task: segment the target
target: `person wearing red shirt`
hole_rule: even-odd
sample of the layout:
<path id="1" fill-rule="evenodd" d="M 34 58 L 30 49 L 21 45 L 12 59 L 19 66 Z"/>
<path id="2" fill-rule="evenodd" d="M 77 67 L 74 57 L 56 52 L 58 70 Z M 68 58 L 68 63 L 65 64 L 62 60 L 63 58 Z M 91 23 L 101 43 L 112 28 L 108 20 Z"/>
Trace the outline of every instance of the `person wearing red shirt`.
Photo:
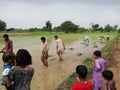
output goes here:
<path id="1" fill-rule="evenodd" d="M 74 83 L 72 87 L 72 90 L 92 90 L 93 88 L 92 82 L 88 81 L 87 80 L 86 78 L 87 74 L 87 70 L 86 66 L 82 65 L 78 65 L 76 68 L 76 72 L 78 75 L 77 79 L 80 81 Z"/>
<path id="2" fill-rule="evenodd" d="M 3 36 L 4 40 L 4 45 L 5 45 L 1 52 L 6 53 L 7 52 L 12 53 L 13 51 L 13 44 L 12 40 L 9 39 L 9 35 L 8 34 L 4 34 Z"/>

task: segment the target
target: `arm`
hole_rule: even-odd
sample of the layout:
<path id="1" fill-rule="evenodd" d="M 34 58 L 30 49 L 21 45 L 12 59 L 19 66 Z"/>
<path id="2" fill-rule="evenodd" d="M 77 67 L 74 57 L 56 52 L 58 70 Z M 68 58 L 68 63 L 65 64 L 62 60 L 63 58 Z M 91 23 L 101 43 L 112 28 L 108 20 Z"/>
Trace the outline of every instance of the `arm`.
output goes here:
<path id="1" fill-rule="evenodd" d="M 66 48 L 64 42 L 62 42 L 63 44 L 64 50 L 66 50 Z"/>
<path id="2" fill-rule="evenodd" d="M 100 65 L 98 61 L 96 59 L 95 64 L 95 70 L 96 72 L 100 71 Z"/>
<path id="3" fill-rule="evenodd" d="M 5 77 L 4 80 L 6 83 L 8 88 L 11 84 L 11 83 L 8 77 Z"/>

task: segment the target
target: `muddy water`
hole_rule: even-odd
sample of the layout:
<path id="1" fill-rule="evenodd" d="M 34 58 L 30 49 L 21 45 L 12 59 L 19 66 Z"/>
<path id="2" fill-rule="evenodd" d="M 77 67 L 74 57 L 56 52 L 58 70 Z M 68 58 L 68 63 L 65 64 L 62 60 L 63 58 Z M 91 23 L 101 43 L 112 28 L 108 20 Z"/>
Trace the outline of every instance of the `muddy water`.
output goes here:
<path id="1" fill-rule="evenodd" d="M 15 53 L 19 48 L 24 48 L 28 50 L 31 54 L 33 59 L 33 65 L 32 65 L 35 69 L 35 74 L 33 78 L 31 86 L 32 90 L 55 90 L 70 74 L 75 71 L 75 68 L 77 65 L 82 63 L 84 58 L 91 56 L 92 56 L 93 51 L 97 49 L 101 49 L 104 45 L 98 43 L 99 48 L 93 48 L 93 44 L 91 42 L 90 45 L 88 47 L 81 44 L 82 40 L 78 40 L 74 42 L 71 44 L 67 44 L 66 48 L 67 48 L 64 55 L 64 61 L 60 62 L 59 61 L 57 56 L 55 52 L 55 42 L 54 40 L 50 43 L 49 44 L 50 49 L 49 52 L 50 55 L 54 55 L 51 58 L 54 58 L 54 60 L 50 60 L 50 57 L 48 60 L 49 62 L 49 67 L 47 68 L 44 67 L 40 60 L 41 44 L 41 43 L 38 37 L 34 37 L 30 39 L 28 38 L 30 37 L 23 37 L 19 36 L 16 38 L 11 39 L 14 41 L 14 49 Z M 77 56 L 77 53 L 81 53 L 84 55 L 80 56 Z M 69 48 L 74 48 L 74 50 L 69 50 Z M 3 46 L 0 46 L 0 50 L 2 47 Z M 1 68 L 2 68 L 1 64 L 0 67 Z M 1 73 L 1 69 L 0 71 Z M 0 90 L 2 90 L 1 88 Z"/>

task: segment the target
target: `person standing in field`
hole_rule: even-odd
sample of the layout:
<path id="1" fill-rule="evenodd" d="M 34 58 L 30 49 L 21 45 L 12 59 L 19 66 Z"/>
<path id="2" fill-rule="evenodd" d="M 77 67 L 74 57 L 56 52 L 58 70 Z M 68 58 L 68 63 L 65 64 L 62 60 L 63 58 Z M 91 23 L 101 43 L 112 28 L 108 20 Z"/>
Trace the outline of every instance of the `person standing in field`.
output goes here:
<path id="1" fill-rule="evenodd" d="M 61 61 L 63 60 L 63 56 L 61 55 L 65 52 L 63 51 L 66 50 L 65 46 L 62 40 L 57 37 L 59 36 L 55 35 L 54 38 L 56 41 L 56 53 L 58 54 L 60 62 Z"/>
<path id="2" fill-rule="evenodd" d="M 75 82 L 72 86 L 72 90 L 92 90 L 93 89 L 93 85 L 92 82 L 88 81 L 86 77 L 87 77 L 87 72 L 88 74 L 87 67 L 83 65 L 78 65 L 76 68 L 76 72 L 78 75 L 77 80 L 78 78 L 78 82 Z"/>
<path id="3" fill-rule="evenodd" d="M 101 52 L 98 50 L 97 50 L 93 53 L 95 61 L 94 64 L 93 77 L 94 86 L 94 90 L 102 90 L 103 85 L 103 81 L 102 72 L 105 70 L 105 66 L 109 64 L 110 63 L 102 58 L 101 57 Z"/>
<path id="4" fill-rule="evenodd" d="M 12 40 L 9 39 L 9 35 L 8 34 L 4 34 L 3 36 L 4 40 L 4 47 L 1 51 L 2 53 L 6 53 L 7 52 L 12 53 L 13 51 L 13 44 Z"/>
<path id="5" fill-rule="evenodd" d="M 13 82 L 12 86 L 10 87 L 15 88 L 11 90 L 30 90 L 31 81 L 34 74 L 34 68 L 30 66 L 32 63 L 32 58 L 29 52 L 25 49 L 20 49 L 17 51 L 16 58 L 16 62 L 17 66 L 15 66 L 9 71 L 9 75 L 8 75 L 10 82 Z"/>
<path id="6" fill-rule="evenodd" d="M 44 66 L 48 67 L 48 60 L 47 62 L 48 56 L 48 51 L 49 49 L 48 42 L 47 42 L 45 37 L 41 37 L 41 41 L 43 44 L 43 46 L 41 56 L 41 60 L 44 65 Z"/>

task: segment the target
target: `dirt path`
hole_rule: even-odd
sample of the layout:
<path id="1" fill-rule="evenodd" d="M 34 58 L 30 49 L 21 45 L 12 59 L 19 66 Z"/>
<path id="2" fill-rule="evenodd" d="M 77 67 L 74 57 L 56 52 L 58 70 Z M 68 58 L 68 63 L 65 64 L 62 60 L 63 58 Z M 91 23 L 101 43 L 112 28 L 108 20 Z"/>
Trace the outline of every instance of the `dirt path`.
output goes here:
<path id="1" fill-rule="evenodd" d="M 51 61 L 49 57 L 49 67 L 47 68 L 44 67 L 40 60 L 40 49 L 39 42 L 36 41 L 32 42 L 28 40 L 20 39 L 24 41 L 19 42 L 14 40 L 15 51 L 19 48 L 23 47 L 30 51 L 31 54 L 33 59 L 33 66 L 35 69 L 35 74 L 33 78 L 31 86 L 31 90 L 54 90 L 68 77 L 71 73 L 75 71 L 75 67 L 83 62 L 84 58 L 91 56 L 94 50 L 103 48 L 104 46 L 103 44 L 99 44 L 98 42 L 98 48 L 93 48 L 93 44 L 92 43 L 87 47 L 80 43 L 83 42 L 80 40 L 76 41 L 69 45 L 67 45 L 67 49 L 65 52 L 64 57 L 64 61 L 60 62 L 59 61 L 57 56 L 55 52 L 55 43 L 53 40 L 50 44 L 50 52 L 49 50 L 50 55 L 54 55 L 51 58 L 55 59 Z M 77 56 L 77 53 L 81 53 L 84 55 L 80 56 Z M 69 50 L 68 48 L 74 48 L 74 50 Z M 0 71 L 2 71 L 2 62 L 0 65 L 1 66 L 1 70 Z M 0 87 L 0 90 L 4 90 L 4 89 Z M 27 40 L 27 43 L 20 43 L 22 42 L 26 42 Z"/>

